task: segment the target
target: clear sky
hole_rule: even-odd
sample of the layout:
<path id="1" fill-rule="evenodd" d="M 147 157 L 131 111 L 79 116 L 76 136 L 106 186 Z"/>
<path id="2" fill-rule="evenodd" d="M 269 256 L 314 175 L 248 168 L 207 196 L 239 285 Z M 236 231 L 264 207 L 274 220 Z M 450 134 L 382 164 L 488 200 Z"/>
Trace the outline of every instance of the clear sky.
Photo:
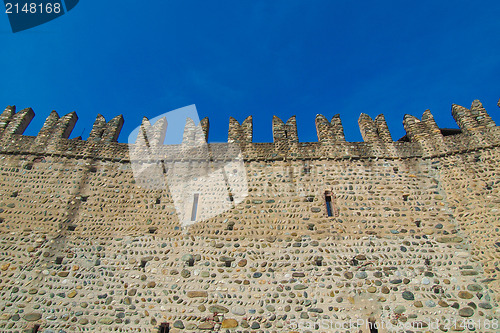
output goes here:
<path id="1" fill-rule="evenodd" d="M 380 113 L 385 113 L 394 141 L 404 135 L 402 120 L 406 112 L 420 118 L 425 109 L 430 108 L 440 127 L 456 127 L 450 112 L 452 102 L 469 107 L 474 99 L 480 99 L 495 121 L 500 124 L 500 110 L 496 105 L 500 95 L 500 1 L 434 1 L 234 0 L 172 0 L 150 1 L 110 0 L 82 0 L 72 11 L 49 23 L 16 34 L 12 34 L 5 12 L 0 20 L 0 65 L 2 76 L 0 83 L 0 107 L 15 105 L 19 108 L 32 107 L 37 115 L 24 134 L 36 135 L 52 109 L 62 115 L 75 110 L 80 118 L 71 136 L 87 138 L 98 112 L 108 120 L 119 114 L 124 114 L 125 122 L 119 141 L 126 142 L 129 134 L 140 123 L 143 116 L 153 118 L 164 112 L 195 104 L 200 117 L 209 116 L 211 124 L 209 142 L 227 141 L 229 115 L 241 122 L 249 115 L 254 115 L 254 142 L 272 142 L 272 114 L 286 121 L 292 114 L 297 116 L 300 142 L 317 141 L 314 119 L 318 112 L 330 118 L 340 112 L 348 141 L 361 141 L 357 120 L 362 111 L 373 117 Z"/>

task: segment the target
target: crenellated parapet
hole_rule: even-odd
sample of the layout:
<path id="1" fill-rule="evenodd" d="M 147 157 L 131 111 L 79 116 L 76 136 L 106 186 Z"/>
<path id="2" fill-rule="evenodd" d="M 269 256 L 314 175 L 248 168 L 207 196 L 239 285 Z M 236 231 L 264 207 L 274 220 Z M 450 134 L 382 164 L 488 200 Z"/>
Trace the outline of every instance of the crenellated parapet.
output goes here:
<path id="1" fill-rule="evenodd" d="M 94 142 L 116 142 L 121 130 L 124 123 L 124 120 L 122 115 L 117 116 L 108 122 L 107 123 L 103 115 L 98 114 L 98 115 L 95 121 L 91 132 L 88 140 Z"/>
<path id="2" fill-rule="evenodd" d="M 397 150 L 397 144 L 393 141 L 387 124 L 384 115 L 380 114 L 374 120 L 366 114 L 362 113 L 358 119 L 358 123 L 363 140 L 367 147 L 367 154 L 374 156 L 385 156 L 391 158 L 396 158 L 401 155 Z"/>
<path id="3" fill-rule="evenodd" d="M 364 142 L 379 143 L 388 143 L 393 141 L 386 122 L 384 115 L 380 114 L 374 120 L 366 114 L 362 113 L 359 118 L 358 122 L 362 136 Z"/>
<path id="4" fill-rule="evenodd" d="M 23 134 L 25 130 L 28 126 L 35 115 L 34 111 L 30 108 L 24 109 L 16 113 L 16 109 L 15 106 L 8 106 L 0 116 L 0 135 L 3 141 L 8 140 L 14 135 L 18 135 Z"/>
<path id="5" fill-rule="evenodd" d="M 278 156 L 282 157 L 283 153 L 290 151 L 296 150 L 299 142 L 297 130 L 296 116 L 293 116 L 285 123 L 279 118 L 277 116 L 273 116 L 272 125 L 273 138 L 274 148 Z"/>
<path id="6" fill-rule="evenodd" d="M 439 140 L 442 136 L 441 132 L 434 119 L 429 109 L 423 113 L 421 120 L 411 115 L 405 114 L 403 121 L 403 125 L 407 134 L 408 138 L 411 142 L 417 142 L 421 143 L 427 141 L 428 139 Z"/>
<path id="7" fill-rule="evenodd" d="M 35 145 L 40 146 L 45 146 L 51 151 L 57 151 L 60 144 L 64 144 L 63 139 L 68 139 L 78 119 L 76 112 L 72 112 L 60 118 L 56 111 L 52 111 L 49 116 L 46 120 L 42 128 L 37 136 L 35 140 Z"/>
<path id="8" fill-rule="evenodd" d="M 60 117 L 56 111 L 51 112 L 39 133 L 36 137 L 22 135 L 34 116 L 33 110 L 29 108 L 16 112 L 15 106 L 8 106 L 0 115 L 0 152 L 14 153 L 19 152 L 42 154 L 56 154 L 129 161 L 131 148 L 142 159 L 146 160 L 160 156 L 165 159 L 198 160 L 209 158 L 230 159 L 239 154 L 238 148 L 246 161 L 265 160 L 355 159 L 368 158 L 381 158 L 396 159 L 430 157 L 456 153 L 500 145 L 500 130 L 479 101 L 474 101 L 470 109 L 456 105 L 452 105 L 452 114 L 460 129 L 440 129 L 430 111 L 426 110 L 420 119 L 410 115 L 405 115 L 403 120 L 406 136 L 398 141 L 393 140 L 384 116 L 379 115 L 373 119 L 364 113 L 360 115 L 358 122 L 364 142 L 346 142 L 340 115 L 335 115 L 330 121 L 322 115 L 317 115 L 315 119 L 318 142 L 299 142 L 296 117 L 292 117 L 285 122 L 274 115 L 272 122 L 273 143 L 254 143 L 252 116 L 247 118 L 240 124 L 235 118 L 229 117 L 228 143 L 207 143 L 209 128 L 209 118 L 204 118 L 197 124 L 191 119 L 186 119 L 181 145 L 164 145 L 165 137 L 168 125 L 166 118 L 161 118 L 153 123 L 145 117 L 138 131 L 135 143 L 128 144 L 116 142 L 123 126 L 124 120 L 122 114 L 108 121 L 102 115 L 98 115 L 87 140 L 69 138 L 78 118 L 75 111 Z"/>
<path id="9" fill-rule="evenodd" d="M 475 100 L 472 104 L 470 109 L 458 105 L 452 104 L 452 115 L 458 125 L 463 132 L 469 132 L 476 131 L 482 129 L 496 126 L 495 123 L 489 115 L 484 108 L 482 104 L 479 100 Z"/>
<path id="10" fill-rule="evenodd" d="M 184 130 L 182 144 L 191 146 L 194 145 L 202 145 L 207 143 L 208 137 L 209 126 L 209 122 L 208 118 L 203 118 L 197 126 L 193 120 L 187 117 Z"/>
<path id="11" fill-rule="evenodd" d="M 136 145 L 143 145 L 149 147 L 155 147 L 163 144 L 165 137 L 168 124 L 165 116 L 158 120 L 152 125 L 147 117 L 144 117 L 141 124 L 137 138 Z"/>
<path id="12" fill-rule="evenodd" d="M 7 127 L 15 114 L 16 108 L 15 106 L 7 106 L 7 107 L 0 116 L 0 133 L 3 133 L 4 131 Z"/>
<path id="13" fill-rule="evenodd" d="M 408 114 L 404 116 L 403 123 L 408 138 L 410 142 L 416 142 L 422 147 L 423 155 L 428 156 L 446 153 L 448 150 L 444 143 L 444 137 L 436 123 L 433 116 L 429 110 L 426 110 L 423 114 L 421 120 Z"/>
<path id="14" fill-rule="evenodd" d="M 341 120 L 339 114 L 334 115 L 331 121 L 329 122 L 326 117 L 320 114 L 316 115 L 315 123 L 319 143 L 326 143 L 345 142 L 345 138 L 344 131 Z"/>
<path id="15" fill-rule="evenodd" d="M 234 117 L 230 117 L 229 121 L 228 140 L 229 143 L 236 143 L 243 147 L 247 144 L 252 143 L 253 137 L 253 119 L 251 115 L 245 119 L 241 125 L 239 123 Z"/>

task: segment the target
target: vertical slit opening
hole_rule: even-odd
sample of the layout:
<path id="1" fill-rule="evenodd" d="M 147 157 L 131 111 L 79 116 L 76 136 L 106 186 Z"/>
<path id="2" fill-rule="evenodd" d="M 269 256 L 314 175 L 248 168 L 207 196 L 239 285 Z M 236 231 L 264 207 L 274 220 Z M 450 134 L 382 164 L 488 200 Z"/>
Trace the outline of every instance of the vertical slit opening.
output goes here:
<path id="1" fill-rule="evenodd" d="M 196 194 L 194 194 L 192 210 L 191 219 L 191 221 L 196 221 L 197 211 L 198 207 L 199 195 L 197 192 Z"/>
<path id="2" fill-rule="evenodd" d="M 369 327 L 370 333 L 376 333 L 380 332 L 378 330 L 378 326 L 376 322 L 373 318 L 370 318 L 369 321 Z"/>
<path id="3" fill-rule="evenodd" d="M 169 333 L 169 324 L 167 323 L 162 323 L 159 328 L 159 333 Z"/>
<path id="4" fill-rule="evenodd" d="M 332 195 L 331 191 L 325 191 L 325 200 L 327 212 L 327 215 L 330 217 L 334 216 L 333 215 L 332 196 Z"/>

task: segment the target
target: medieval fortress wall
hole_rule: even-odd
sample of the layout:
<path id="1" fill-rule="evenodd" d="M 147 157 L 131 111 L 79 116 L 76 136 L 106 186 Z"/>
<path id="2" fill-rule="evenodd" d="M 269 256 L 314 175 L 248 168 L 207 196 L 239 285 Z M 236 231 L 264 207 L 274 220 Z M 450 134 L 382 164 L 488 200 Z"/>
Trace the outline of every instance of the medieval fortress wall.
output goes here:
<path id="1" fill-rule="evenodd" d="M 364 323 L 370 318 L 381 325 L 378 332 L 400 331 L 407 324 L 413 332 L 461 331 L 498 332 L 500 220 L 500 131 L 478 100 L 468 109 L 454 104 L 452 113 L 461 130 L 441 130 L 427 110 L 420 119 L 406 115 L 403 122 L 407 134 L 404 140 L 393 142 L 384 118 L 361 115 L 359 122 L 364 142 L 346 142 L 338 115 L 330 121 L 318 114 L 316 121 L 319 142 L 305 143 L 298 141 L 295 117 L 285 122 L 273 117 L 273 143 L 252 143 L 252 117 L 240 124 L 231 117 L 227 144 L 196 145 L 208 137 L 208 119 L 201 120 L 202 138 L 191 121 L 187 123 L 182 145 L 162 146 L 163 123 L 142 122 L 149 133 L 148 147 L 162 158 L 162 173 L 171 180 L 166 187 L 153 187 L 134 178 L 128 144 L 116 143 L 123 121 L 121 115 L 108 122 L 98 116 L 88 140 L 68 139 L 78 117 L 73 112 L 61 118 L 53 111 L 36 137 L 21 135 L 35 115 L 31 109 L 17 111 L 9 106 L 0 116 L 0 332 L 20 332 L 40 324 L 40 332 L 156 332 L 161 322 L 169 322 L 173 331 L 298 332 L 345 332 L 344 324 L 352 332 L 370 332 Z M 217 170 L 228 169 L 225 178 L 242 171 L 228 163 L 236 157 L 244 164 L 245 182 L 229 190 Z M 197 223 L 185 224 L 196 210 Z M 139 152 L 139 163 L 152 163 Z"/>

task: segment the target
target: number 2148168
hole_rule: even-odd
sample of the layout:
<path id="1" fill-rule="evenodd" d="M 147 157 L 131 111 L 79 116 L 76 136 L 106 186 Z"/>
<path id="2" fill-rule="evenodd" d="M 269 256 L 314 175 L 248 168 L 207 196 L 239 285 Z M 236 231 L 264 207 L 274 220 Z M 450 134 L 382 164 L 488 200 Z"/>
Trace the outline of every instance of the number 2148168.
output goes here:
<path id="1" fill-rule="evenodd" d="M 7 2 L 9 3 L 5 3 L 6 11 L 7 14 L 17 14 L 21 13 L 32 14 L 44 14 L 42 13 L 50 14 L 54 13 L 56 14 L 60 13 L 62 9 L 60 3 L 48 3 L 44 4 L 40 3 L 39 4 L 35 3 L 27 3 L 21 4 L 17 3 L 13 3 Z"/>

